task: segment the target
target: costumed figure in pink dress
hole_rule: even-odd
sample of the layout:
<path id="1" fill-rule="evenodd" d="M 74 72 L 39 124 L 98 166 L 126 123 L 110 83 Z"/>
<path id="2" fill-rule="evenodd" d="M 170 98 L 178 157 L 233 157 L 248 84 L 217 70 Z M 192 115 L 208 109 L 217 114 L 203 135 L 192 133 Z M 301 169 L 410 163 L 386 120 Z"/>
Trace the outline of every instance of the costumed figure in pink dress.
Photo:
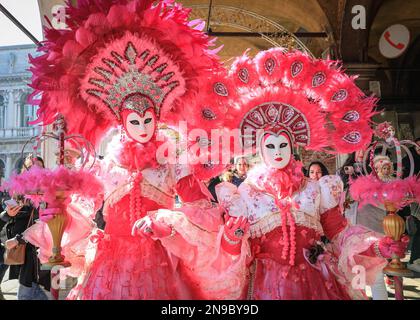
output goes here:
<path id="1" fill-rule="evenodd" d="M 197 191 L 198 187 L 192 183 L 190 179 L 184 178 L 177 183 L 177 191 L 183 201 L 180 207 L 173 210 L 163 209 L 149 211 L 146 216 L 135 222 L 133 229 L 133 235 L 138 234 L 160 242 L 177 260 L 176 270 L 192 299 L 231 300 L 240 299 L 244 290 L 245 281 L 247 274 L 247 261 L 250 257 L 249 242 L 240 240 L 247 238 L 249 225 L 246 219 L 237 219 L 233 217 L 224 216 L 224 209 L 210 201 L 211 197 L 207 189 L 203 189 L 200 183 L 201 197 Z M 192 107 L 183 115 L 188 117 L 188 137 L 185 143 L 186 151 L 189 156 L 189 169 L 199 181 L 207 181 L 211 178 L 220 175 L 229 166 L 235 144 L 228 146 L 219 143 L 216 148 L 211 148 L 224 132 L 223 125 L 224 119 L 223 108 L 227 106 L 226 92 L 224 87 L 219 85 L 217 79 L 225 79 L 228 75 L 223 68 L 201 81 L 200 88 L 202 93 L 215 92 L 219 98 L 210 100 L 203 94 L 197 97 Z M 215 102 L 219 107 L 217 116 L 205 107 Z M 241 243 L 240 247 L 231 245 L 226 241 L 228 237 L 237 238 L 236 243 Z M 211 131 L 215 128 L 222 129 L 214 137 Z M 236 229 L 241 229 L 242 234 L 235 236 Z M 188 200 L 195 193 L 194 201 Z"/>
<path id="2" fill-rule="evenodd" d="M 81 133 L 93 143 L 97 145 L 109 129 L 122 126 L 124 133 L 116 155 L 116 164 L 103 177 L 111 176 L 109 183 L 116 188 L 112 192 L 108 185 L 104 209 L 106 224 L 105 230 L 92 236 L 91 240 L 97 243 L 96 254 L 86 266 L 83 277 L 69 295 L 68 299 L 169 299 L 186 298 L 190 296 L 182 287 L 175 272 L 176 261 L 159 242 L 146 237 L 132 237 L 133 223 L 145 216 L 147 212 L 164 208 L 173 209 L 175 194 L 179 194 L 183 201 L 192 202 L 208 197 L 206 191 L 190 172 L 188 166 L 180 166 L 162 162 L 156 155 L 158 149 L 166 141 L 158 141 L 158 127 L 160 123 L 175 123 L 198 92 L 199 78 L 220 66 L 216 55 L 217 49 L 209 50 L 214 42 L 203 33 L 204 22 L 200 20 L 188 21 L 189 10 L 172 1 L 141 1 L 79 0 L 75 6 L 70 4 L 66 7 L 68 30 L 46 29 L 46 40 L 41 48 L 44 54 L 31 60 L 34 77 L 31 85 L 35 90 L 33 97 L 42 92 L 41 101 L 32 101 L 39 105 L 39 120 L 48 125 L 58 111 L 67 119 L 68 133 Z M 151 232 L 145 225 L 140 234 Z M 155 234 L 160 236 L 159 230 L 154 229 Z"/>
<path id="3" fill-rule="evenodd" d="M 341 71 L 336 62 L 311 58 L 300 51 L 286 52 L 278 47 L 258 54 L 254 59 L 244 56 L 236 60 L 231 69 L 230 77 L 216 76 L 209 82 L 214 96 L 194 111 L 207 116 L 208 124 L 214 119 L 219 128 L 221 119 L 225 128 L 237 129 L 242 149 L 261 155 L 262 163 L 249 171 L 247 179 L 238 188 L 230 183 L 220 183 L 216 188 L 218 199 L 231 217 L 237 217 L 235 228 L 229 228 L 232 222 L 228 223 L 221 238 L 221 247 L 232 255 L 231 266 L 239 263 L 248 267 L 249 272 L 246 277 L 239 266 L 230 277 L 240 279 L 237 289 L 243 289 L 241 298 L 256 299 L 365 299 L 366 295 L 355 277 L 362 269 L 365 276 L 361 281 L 370 284 L 386 264 L 386 259 L 393 254 L 404 255 L 406 243 L 393 241 L 360 226 L 349 226 L 340 209 L 340 201 L 343 184 L 338 176 L 326 176 L 317 181 L 306 179 L 302 172 L 302 164 L 293 158 L 294 148 L 299 146 L 307 149 L 332 153 L 348 153 L 364 148 L 370 143 L 372 135 L 370 119 L 374 112 L 375 99 L 367 97 L 355 84 L 353 79 Z M 328 248 L 324 248 L 320 242 L 322 234 L 332 241 Z M 243 258 L 248 247 L 243 243 L 249 241 L 251 259 Z M 242 223 L 246 217 L 250 225 L 249 235 Z M 225 264 L 226 270 L 230 271 L 229 264 Z M 218 103 L 224 98 L 226 103 Z"/>

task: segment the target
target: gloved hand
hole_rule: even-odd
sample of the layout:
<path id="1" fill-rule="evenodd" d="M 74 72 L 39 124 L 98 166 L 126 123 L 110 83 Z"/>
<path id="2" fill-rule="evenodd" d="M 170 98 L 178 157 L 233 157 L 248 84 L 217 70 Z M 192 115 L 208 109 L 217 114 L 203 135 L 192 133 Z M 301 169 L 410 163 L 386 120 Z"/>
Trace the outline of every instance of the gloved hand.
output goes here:
<path id="1" fill-rule="evenodd" d="M 243 217 L 228 217 L 224 228 L 224 232 L 221 245 L 224 250 L 232 255 L 236 255 L 240 254 L 242 239 L 249 229 L 249 223 L 247 217 L 241 216 Z"/>
<path id="2" fill-rule="evenodd" d="M 133 226 L 132 231 L 132 236 L 138 235 L 143 238 L 147 238 L 151 237 L 158 238 L 164 238 L 173 235 L 173 227 L 169 226 L 162 222 L 157 221 L 153 221 L 150 217 L 146 216 L 136 221 Z"/>
<path id="3" fill-rule="evenodd" d="M 391 258 L 395 255 L 400 258 L 404 258 L 409 242 L 409 237 L 405 236 L 402 237 L 400 241 L 395 241 L 390 237 L 387 236 L 379 240 L 378 247 L 381 254 L 386 258 Z"/>

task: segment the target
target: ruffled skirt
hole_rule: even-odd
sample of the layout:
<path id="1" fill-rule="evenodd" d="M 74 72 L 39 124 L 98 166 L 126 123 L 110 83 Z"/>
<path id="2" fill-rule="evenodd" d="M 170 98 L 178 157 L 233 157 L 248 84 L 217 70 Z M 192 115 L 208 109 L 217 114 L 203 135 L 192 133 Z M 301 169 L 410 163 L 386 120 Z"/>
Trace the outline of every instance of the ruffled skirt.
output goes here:
<path id="1" fill-rule="evenodd" d="M 101 239 L 99 243 L 96 256 L 82 280 L 70 293 L 67 299 L 98 300 L 143 300 L 166 299 L 177 299 L 181 297 L 177 277 L 170 259 L 166 251 L 159 242 L 148 239 L 135 238 L 130 236 L 115 237 Z"/>
<path id="2" fill-rule="evenodd" d="M 255 274 L 251 272 L 251 276 L 248 292 L 248 299 L 263 300 L 348 300 L 352 299 L 345 286 L 339 283 L 335 276 L 329 271 L 324 275 L 318 270 L 307 264 L 292 267 L 287 265 L 283 265 L 278 263 L 273 260 L 263 259 L 257 259 L 251 268 L 255 270 Z"/>

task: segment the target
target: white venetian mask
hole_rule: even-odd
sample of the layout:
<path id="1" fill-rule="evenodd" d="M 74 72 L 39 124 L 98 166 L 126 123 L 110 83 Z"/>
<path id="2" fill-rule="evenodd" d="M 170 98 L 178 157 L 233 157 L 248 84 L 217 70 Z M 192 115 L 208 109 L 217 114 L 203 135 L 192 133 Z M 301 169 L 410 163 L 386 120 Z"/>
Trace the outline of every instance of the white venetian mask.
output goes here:
<path id="1" fill-rule="evenodd" d="M 133 111 L 126 113 L 126 116 L 124 118 L 124 127 L 127 132 L 127 135 L 132 139 L 140 143 L 147 143 L 153 137 L 156 127 L 156 118 L 155 114 L 153 110 L 147 110 L 142 117 L 138 112 Z"/>
<path id="2" fill-rule="evenodd" d="M 283 169 L 288 165 L 291 160 L 292 154 L 291 142 L 289 136 L 284 132 L 282 132 L 277 135 L 272 133 L 264 133 L 261 139 L 260 146 L 260 154 L 264 162 L 267 166 L 279 169 Z"/>

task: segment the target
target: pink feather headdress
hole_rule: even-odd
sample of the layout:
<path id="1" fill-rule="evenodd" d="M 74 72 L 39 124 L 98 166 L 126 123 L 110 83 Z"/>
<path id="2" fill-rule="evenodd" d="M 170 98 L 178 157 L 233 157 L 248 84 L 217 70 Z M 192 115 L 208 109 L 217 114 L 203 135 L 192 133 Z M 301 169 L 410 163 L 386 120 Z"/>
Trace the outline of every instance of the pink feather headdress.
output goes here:
<path id="1" fill-rule="evenodd" d="M 202 32 L 203 24 L 201 20 L 188 21 L 190 10 L 170 0 L 159 1 L 155 6 L 151 0 L 78 0 L 75 6 L 68 0 L 66 9 L 68 30 L 57 30 L 51 27 L 45 30 L 45 41 L 40 49 L 44 54 L 30 59 L 33 76 L 30 86 L 35 90 L 30 98 L 30 103 L 39 105 L 37 123 L 41 122 L 45 125 L 53 122 L 58 112 L 66 117 L 68 132 L 82 134 L 95 145 L 109 128 L 119 124 L 121 105 L 126 99 L 136 94 L 142 97 L 142 107 L 146 108 L 152 105 L 162 121 L 169 122 L 181 116 L 185 105 L 189 105 L 197 93 L 201 82 L 201 77 L 206 77 L 209 71 L 220 67 L 216 54 L 217 49 L 210 50 L 215 41 Z M 35 99 L 41 92 L 43 97 L 39 100 Z"/>
<path id="2" fill-rule="evenodd" d="M 333 153 L 348 153 L 365 148 L 372 139 L 371 118 L 375 113 L 376 99 L 365 95 L 354 83 L 354 78 L 347 75 L 337 66 L 337 62 L 329 60 L 315 59 L 299 51 L 286 52 L 283 48 L 274 48 L 261 52 L 253 59 L 245 55 L 237 59 L 233 64 L 229 74 L 216 75 L 208 81 L 209 90 L 205 102 L 199 100 L 192 116 L 196 122 L 205 122 L 207 130 L 212 127 L 211 122 L 215 123 L 213 127 L 239 128 L 243 147 L 247 148 L 256 146 L 256 130 L 286 130 L 295 144 L 311 150 Z"/>

